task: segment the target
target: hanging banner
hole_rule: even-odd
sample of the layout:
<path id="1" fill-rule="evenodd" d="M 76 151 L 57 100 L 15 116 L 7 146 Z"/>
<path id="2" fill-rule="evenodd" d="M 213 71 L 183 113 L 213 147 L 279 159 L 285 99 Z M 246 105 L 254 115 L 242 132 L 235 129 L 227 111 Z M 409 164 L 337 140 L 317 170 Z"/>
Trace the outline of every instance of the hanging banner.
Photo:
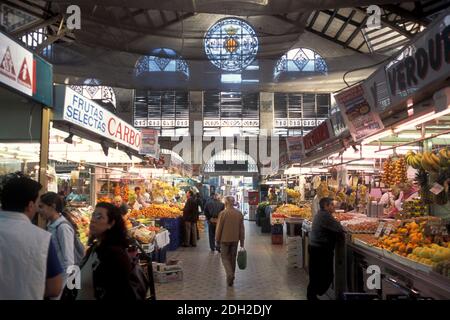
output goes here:
<path id="1" fill-rule="evenodd" d="M 358 142 L 384 128 L 384 127 L 378 113 L 374 112 L 365 97 L 362 85 L 357 85 L 335 95 L 335 99 L 339 106 L 343 117 L 355 142 Z M 305 147 L 306 149 L 306 142 Z"/>
<path id="2" fill-rule="evenodd" d="M 66 86 L 55 86 L 55 105 L 57 109 L 57 113 L 62 111 L 61 119 L 76 125 L 81 128 L 88 130 L 113 141 L 133 149 L 139 151 L 141 143 L 141 135 L 139 131 L 129 124 L 105 109 L 96 103 L 84 97 L 80 94 Z"/>
<path id="3" fill-rule="evenodd" d="M 303 141 L 303 137 L 301 136 L 289 136 L 291 137 L 287 137 L 287 145 L 289 162 L 292 163 L 300 163 L 302 159 L 304 154 Z"/>
<path id="4" fill-rule="evenodd" d="M 337 137 L 339 136 L 346 131 L 347 131 L 347 127 L 343 118 L 341 112 L 338 108 L 335 108 L 330 111 L 330 119 L 334 135 Z"/>
<path id="5" fill-rule="evenodd" d="M 36 90 L 36 82 L 35 65 L 33 57 L 33 53 L 29 51 L 2 33 L 0 33 L 0 82 L 21 92 L 29 96 L 33 96 L 33 94 Z"/>
<path id="6" fill-rule="evenodd" d="M 141 146 L 139 152 L 141 154 L 149 156 L 153 158 L 159 158 L 158 145 L 158 131 L 155 129 L 142 129 L 141 132 Z"/>
<path id="7" fill-rule="evenodd" d="M 428 86 L 435 86 L 432 91 L 435 91 L 444 85 L 445 80 L 450 73 L 450 60 L 449 56 L 450 40 L 450 10 L 448 10 L 435 23 L 427 27 L 427 29 L 418 35 L 417 40 L 412 43 L 404 49 L 390 61 L 386 63 L 371 75 L 363 84 L 370 105 L 379 113 L 392 108 L 411 99 L 410 103 L 414 103 L 414 97 L 425 90 Z"/>
<path id="8" fill-rule="evenodd" d="M 303 138 L 303 145 L 305 152 L 313 148 L 318 146 L 328 140 L 333 135 L 331 131 L 331 125 L 330 121 L 327 120 L 314 129 L 306 135 Z"/>

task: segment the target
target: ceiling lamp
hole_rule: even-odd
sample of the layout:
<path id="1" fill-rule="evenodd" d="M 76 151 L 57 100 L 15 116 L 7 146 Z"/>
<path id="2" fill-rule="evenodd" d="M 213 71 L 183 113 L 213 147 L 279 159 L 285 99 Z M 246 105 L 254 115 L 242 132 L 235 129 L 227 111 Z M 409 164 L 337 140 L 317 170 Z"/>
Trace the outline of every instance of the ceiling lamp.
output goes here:
<path id="1" fill-rule="evenodd" d="M 109 147 L 107 145 L 105 141 L 101 141 L 100 144 L 102 148 L 105 155 L 106 156 L 108 156 Z"/>
<path id="2" fill-rule="evenodd" d="M 68 137 L 64 139 L 64 142 L 71 144 L 73 143 L 73 138 L 74 134 L 73 133 L 69 133 L 69 136 Z"/>

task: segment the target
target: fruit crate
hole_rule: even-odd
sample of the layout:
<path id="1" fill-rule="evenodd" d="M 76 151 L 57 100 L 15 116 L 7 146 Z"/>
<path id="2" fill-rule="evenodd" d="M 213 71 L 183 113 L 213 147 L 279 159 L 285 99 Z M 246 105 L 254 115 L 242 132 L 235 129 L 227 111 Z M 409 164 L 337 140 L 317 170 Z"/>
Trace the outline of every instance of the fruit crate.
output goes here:
<path id="1" fill-rule="evenodd" d="M 158 283 L 166 283 L 178 281 L 182 281 L 183 279 L 183 271 L 181 270 L 175 270 L 173 271 L 165 271 L 161 272 L 157 271 L 154 274 L 155 282 Z"/>
<path id="2" fill-rule="evenodd" d="M 282 245 L 283 243 L 283 234 L 278 235 L 272 234 L 272 244 L 277 245 Z"/>

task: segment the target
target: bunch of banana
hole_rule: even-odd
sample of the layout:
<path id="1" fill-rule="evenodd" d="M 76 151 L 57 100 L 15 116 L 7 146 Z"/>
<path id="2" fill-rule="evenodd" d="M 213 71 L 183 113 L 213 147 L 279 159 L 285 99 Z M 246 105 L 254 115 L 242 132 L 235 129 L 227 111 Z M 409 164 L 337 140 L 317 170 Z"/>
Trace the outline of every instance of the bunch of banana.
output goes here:
<path id="1" fill-rule="evenodd" d="M 345 203 L 347 199 L 347 198 L 346 194 L 342 191 L 341 191 L 336 194 L 336 198 L 335 199 L 340 202 L 344 202 Z"/>
<path id="2" fill-rule="evenodd" d="M 450 150 L 447 148 L 442 148 L 441 150 L 440 148 L 438 155 L 440 159 L 440 163 L 442 167 L 449 167 L 450 165 Z"/>
<path id="3" fill-rule="evenodd" d="M 424 152 L 422 158 L 421 164 L 424 169 L 429 172 L 438 172 L 440 167 L 440 160 L 438 156 L 432 152 Z"/>
<path id="4" fill-rule="evenodd" d="M 352 206 L 354 206 L 356 201 L 356 193 L 354 192 L 352 192 L 348 198 L 348 199 L 347 203 Z"/>
<path id="5" fill-rule="evenodd" d="M 415 169 L 419 169 L 421 168 L 422 154 L 420 153 L 415 153 L 412 151 L 408 151 L 405 156 L 405 159 L 407 164 Z M 449 154 L 450 156 L 450 153 Z"/>

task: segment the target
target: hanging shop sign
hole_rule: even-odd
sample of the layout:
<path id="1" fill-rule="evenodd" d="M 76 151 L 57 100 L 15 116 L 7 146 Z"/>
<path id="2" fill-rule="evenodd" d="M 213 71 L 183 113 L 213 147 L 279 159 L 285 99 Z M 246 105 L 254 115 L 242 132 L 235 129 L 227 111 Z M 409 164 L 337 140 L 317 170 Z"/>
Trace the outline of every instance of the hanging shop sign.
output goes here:
<path id="1" fill-rule="evenodd" d="M 33 96 L 33 94 L 36 90 L 35 65 L 33 57 L 33 53 L 27 50 L 4 34 L 0 33 L 0 82 L 5 84 L 29 96 Z"/>
<path id="2" fill-rule="evenodd" d="M 153 158 L 157 158 L 158 150 L 158 130 L 154 129 L 142 129 L 141 132 L 141 143 L 139 153 L 142 154 L 147 155 Z"/>
<path id="3" fill-rule="evenodd" d="M 447 10 L 445 14 L 437 21 L 433 25 L 428 27 L 416 40 L 392 60 L 380 68 L 370 77 L 364 82 L 363 87 L 370 105 L 374 107 L 377 112 L 382 112 L 405 102 L 410 99 L 414 100 L 414 96 L 425 89 L 429 86 L 442 84 L 450 73 L 450 10 Z"/>
<path id="4" fill-rule="evenodd" d="M 56 98 L 56 103 L 60 102 L 58 98 L 61 98 L 60 94 L 64 93 L 63 104 L 63 110 L 62 119 L 85 129 L 135 150 L 139 151 L 141 144 L 141 133 L 132 126 L 94 102 L 84 97 L 70 88 L 65 86 L 55 86 Z"/>
<path id="5" fill-rule="evenodd" d="M 289 136 L 291 137 L 287 137 L 287 145 L 289 161 L 291 163 L 297 163 L 301 162 L 302 159 L 304 154 L 303 141 L 303 137 L 301 136 Z"/>
<path id="6" fill-rule="evenodd" d="M 341 112 L 338 108 L 334 108 L 331 112 L 330 119 L 334 135 L 337 137 L 339 136 L 347 130 L 347 127 L 343 118 Z"/>
<path id="7" fill-rule="evenodd" d="M 343 117 L 355 142 L 363 140 L 364 138 L 373 134 L 384 128 L 378 113 L 374 112 L 366 99 L 362 85 L 356 85 L 335 95 L 335 98 L 340 108 Z"/>
<path id="8" fill-rule="evenodd" d="M 332 137 L 333 135 L 331 131 L 331 125 L 329 121 L 327 120 L 318 126 L 306 135 L 303 138 L 303 142 L 304 150 L 307 151 L 313 148 L 318 146 L 326 141 Z"/>

